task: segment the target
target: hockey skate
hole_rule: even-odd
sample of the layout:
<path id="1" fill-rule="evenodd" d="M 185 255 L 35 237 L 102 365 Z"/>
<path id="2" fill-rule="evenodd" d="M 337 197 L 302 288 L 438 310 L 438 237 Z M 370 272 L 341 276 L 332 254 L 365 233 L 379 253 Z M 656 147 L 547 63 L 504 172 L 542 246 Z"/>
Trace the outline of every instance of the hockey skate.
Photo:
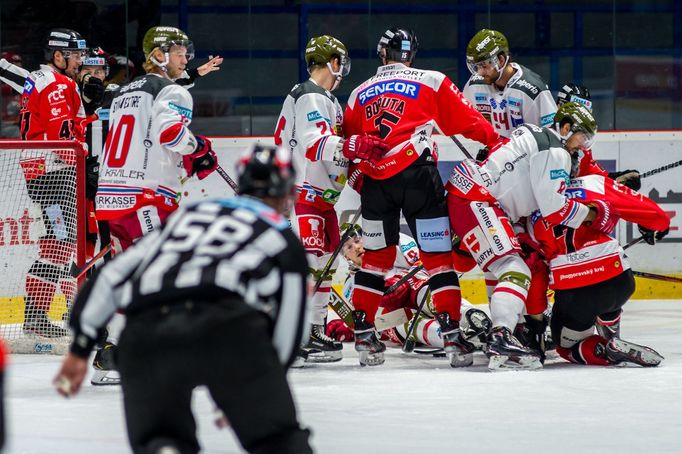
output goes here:
<path id="1" fill-rule="evenodd" d="M 479 350 L 482 350 L 486 344 L 492 328 L 492 321 L 485 312 L 479 309 L 471 308 L 466 311 L 464 315 L 464 320 L 460 321 L 460 326 L 464 339 L 472 343 L 475 348 Z"/>
<path id="2" fill-rule="evenodd" d="M 377 337 L 376 331 L 374 326 L 366 321 L 366 313 L 360 309 L 353 312 L 355 343 L 355 348 L 359 353 L 359 361 L 361 366 L 374 366 L 383 364 L 385 360 L 384 357 L 385 345 Z"/>
<path id="3" fill-rule="evenodd" d="M 50 320 L 45 311 L 40 311 L 27 309 L 25 312 L 25 317 L 23 325 L 23 330 L 24 334 L 38 336 L 48 338 L 55 338 L 67 336 L 69 335 L 69 331 L 54 323 Z"/>
<path id="4" fill-rule="evenodd" d="M 486 348 L 486 354 L 489 359 L 489 364 L 488 368 L 493 371 L 497 370 L 506 369 L 531 370 L 541 368 L 540 354 L 535 350 L 525 347 L 514 337 L 509 329 L 505 327 L 495 327 L 492 331 L 489 342 Z"/>
<path id="5" fill-rule="evenodd" d="M 94 372 L 91 379 L 91 384 L 96 386 L 111 385 L 116 385 L 120 384 L 120 376 L 116 368 L 115 358 L 117 347 L 110 342 L 105 342 L 102 348 L 98 350 L 93 361 L 93 366 Z"/>
<path id="6" fill-rule="evenodd" d="M 473 354 L 474 348 L 473 344 L 464 339 L 460 330 L 458 321 L 450 319 L 449 313 L 437 313 L 436 318 L 440 325 L 444 344 L 444 351 L 450 363 L 451 367 L 466 367 L 473 364 Z"/>
<path id="7" fill-rule="evenodd" d="M 606 358 L 613 364 L 630 363 L 646 367 L 655 367 L 660 364 L 664 357 L 654 350 L 648 347 L 625 341 L 617 337 L 613 337 L 607 343 L 605 349 Z"/>
<path id="8" fill-rule="evenodd" d="M 325 334 L 325 330 L 323 325 L 318 325 L 312 324 L 309 341 L 300 348 L 306 352 L 306 362 L 317 362 L 321 363 L 341 361 L 343 346 L 340 342 L 334 340 Z"/>
<path id="9" fill-rule="evenodd" d="M 549 320 L 543 316 L 543 320 L 538 320 L 526 315 L 525 318 L 525 323 L 518 324 L 515 329 L 513 334 L 518 340 L 524 346 L 537 351 L 540 355 L 540 359 L 543 365 L 546 357 L 546 333 Z"/>
<path id="10" fill-rule="evenodd" d="M 290 367 L 295 369 L 302 368 L 304 367 L 305 361 L 307 357 L 307 352 L 305 351 L 301 348 L 300 347 Z"/>

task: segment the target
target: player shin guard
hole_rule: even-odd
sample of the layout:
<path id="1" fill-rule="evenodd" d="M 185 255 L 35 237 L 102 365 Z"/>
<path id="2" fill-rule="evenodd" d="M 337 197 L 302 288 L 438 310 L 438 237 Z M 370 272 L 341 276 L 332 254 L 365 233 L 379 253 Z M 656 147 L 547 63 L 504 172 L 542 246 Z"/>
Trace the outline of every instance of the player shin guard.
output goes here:
<path id="1" fill-rule="evenodd" d="M 557 346 L 556 352 L 563 358 L 572 363 L 588 365 L 598 365 L 600 366 L 609 365 L 610 363 L 606 356 L 606 346 L 607 340 L 600 336 L 596 335 L 591 336 L 582 340 L 571 347 L 565 347 Z"/>
<path id="2" fill-rule="evenodd" d="M 461 295 L 458 278 L 452 267 L 451 257 L 449 253 L 428 253 L 420 250 L 420 257 L 425 269 L 429 275 L 429 284 L 433 305 L 438 313 L 447 313 L 450 320 L 457 321 L 460 319 Z"/>
<path id="3" fill-rule="evenodd" d="M 375 316 L 384 292 L 384 287 L 385 275 L 391 268 L 395 260 L 396 249 L 393 245 L 379 250 L 367 250 L 363 256 L 362 269 L 356 273 L 355 277 L 353 293 L 351 297 L 353 306 L 356 310 L 365 311 L 365 321 L 373 325 Z"/>

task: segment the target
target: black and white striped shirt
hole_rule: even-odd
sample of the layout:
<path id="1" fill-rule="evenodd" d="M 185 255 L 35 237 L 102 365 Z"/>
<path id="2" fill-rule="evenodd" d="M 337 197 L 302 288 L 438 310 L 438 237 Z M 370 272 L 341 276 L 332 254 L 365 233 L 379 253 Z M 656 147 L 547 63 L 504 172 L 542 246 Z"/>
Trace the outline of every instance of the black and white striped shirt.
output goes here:
<path id="1" fill-rule="evenodd" d="M 240 300 L 273 319 L 272 341 L 283 364 L 290 364 L 301 341 L 306 321 L 306 290 L 307 264 L 304 249 L 289 228 L 288 221 L 257 199 L 245 196 L 228 199 L 205 201 L 180 209 L 170 217 L 165 227 L 149 234 L 105 266 L 95 278 L 77 296 L 71 321 L 75 334 L 71 352 L 84 357 L 91 351 L 99 332 L 118 309 L 123 309 L 129 318 L 152 308 L 192 300 L 197 301 Z"/>

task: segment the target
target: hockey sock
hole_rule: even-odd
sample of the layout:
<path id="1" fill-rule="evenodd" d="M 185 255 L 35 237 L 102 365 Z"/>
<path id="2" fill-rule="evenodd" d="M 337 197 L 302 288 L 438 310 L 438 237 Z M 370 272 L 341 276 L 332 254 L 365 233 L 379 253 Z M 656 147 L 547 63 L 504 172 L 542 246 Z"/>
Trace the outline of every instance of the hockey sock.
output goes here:
<path id="1" fill-rule="evenodd" d="M 25 288 L 27 299 L 31 304 L 31 308 L 26 308 L 35 312 L 47 312 L 49 309 L 57 289 L 56 283 L 28 274 L 26 277 Z"/>
<path id="2" fill-rule="evenodd" d="M 460 317 L 461 295 L 458 278 L 452 267 L 450 253 L 428 253 L 420 250 L 420 256 L 425 269 L 429 275 L 429 286 L 431 290 L 431 296 L 433 304 L 437 313 L 449 313 L 450 319 L 459 321 Z"/>
<path id="3" fill-rule="evenodd" d="M 572 363 L 588 365 L 597 365 L 604 366 L 610 364 L 605 355 L 605 347 L 607 340 L 597 335 L 592 335 L 569 348 L 557 346 L 556 352 L 563 358 Z"/>
<path id="4" fill-rule="evenodd" d="M 361 270 L 356 273 L 353 292 L 351 298 L 352 304 L 355 309 L 364 311 L 366 315 L 365 321 L 373 324 L 376 312 L 383 296 L 384 280 L 383 275 Z"/>
<path id="5" fill-rule="evenodd" d="M 310 310 L 310 320 L 313 325 L 324 325 L 325 319 L 327 315 L 330 292 L 329 282 L 325 280 L 326 285 L 323 283 L 320 287 L 317 292 L 314 293 L 311 299 Z"/>

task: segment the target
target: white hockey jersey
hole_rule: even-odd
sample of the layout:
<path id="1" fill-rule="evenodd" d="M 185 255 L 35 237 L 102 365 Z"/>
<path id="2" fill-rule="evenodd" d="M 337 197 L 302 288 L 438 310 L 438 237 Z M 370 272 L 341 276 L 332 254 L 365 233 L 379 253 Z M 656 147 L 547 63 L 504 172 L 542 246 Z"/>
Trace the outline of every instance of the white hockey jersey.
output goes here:
<path id="1" fill-rule="evenodd" d="M 285 100 L 279 117 L 274 135 L 275 143 L 289 148 L 292 152 L 297 173 L 297 202 L 316 206 L 324 210 L 335 204 L 347 179 L 349 161 L 341 154 L 341 128 L 343 117 L 343 112 L 339 103 L 335 96 L 309 79 L 308 81 L 295 85 Z"/>
<path id="2" fill-rule="evenodd" d="M 513 131 L 510 141 L 498 149 L 481 166 L 471 159 L 463 161 L 455 167 L 446 185 L 446 189 L 452 194 L 465 199 L 476 200 L 497 201 L 513 222 L 530 215 L 534 210 L 539 210 L 546 221 L 553 225 L 560 224 L 575 228 L 581 225 L 590 210 L 587 206 L 565 196 L 571 165 L 570 155 L 563 147 L 558 135 L 554 130 L 525 124 Z"/>
<path id="3" fill-rule="evenodd" d="M 474 106 L 493 126 L 500 135 L 507 138 L 511 136 L 511 132 L 520 125 L 525 123 L 543 126 L 548 126 L 552 124 L 557 108 L 555 101 L 547 85 L 538 75 L 527 68 L 516 63 L 510 63 L 516 71 L 505 86 L 504 90 L 500 91 L 494 84 L 486 84 L 481 76 L 475 75 L 470 78 L 463 90 L 463 94 Z"/>
<path id="4" fill-rule="evenodd" d="M 182 155 L 193 153 L 197 145 L 196 139 L 188 127 L 192 117 L 193 101 L 188 91 L 171 80 L 155 74 L 147 74 L 120 88 L 120 94 L 112 101 L 109 114 L 109 130 L 101 162 L 96 202 L 98 219 L 107 220 L 124 216 L 146 205 L 155 205 L 170 212 L 177 207 L 177 195 L 181 188 L 180 180 L 186 174 L 182 165 Z"/>

